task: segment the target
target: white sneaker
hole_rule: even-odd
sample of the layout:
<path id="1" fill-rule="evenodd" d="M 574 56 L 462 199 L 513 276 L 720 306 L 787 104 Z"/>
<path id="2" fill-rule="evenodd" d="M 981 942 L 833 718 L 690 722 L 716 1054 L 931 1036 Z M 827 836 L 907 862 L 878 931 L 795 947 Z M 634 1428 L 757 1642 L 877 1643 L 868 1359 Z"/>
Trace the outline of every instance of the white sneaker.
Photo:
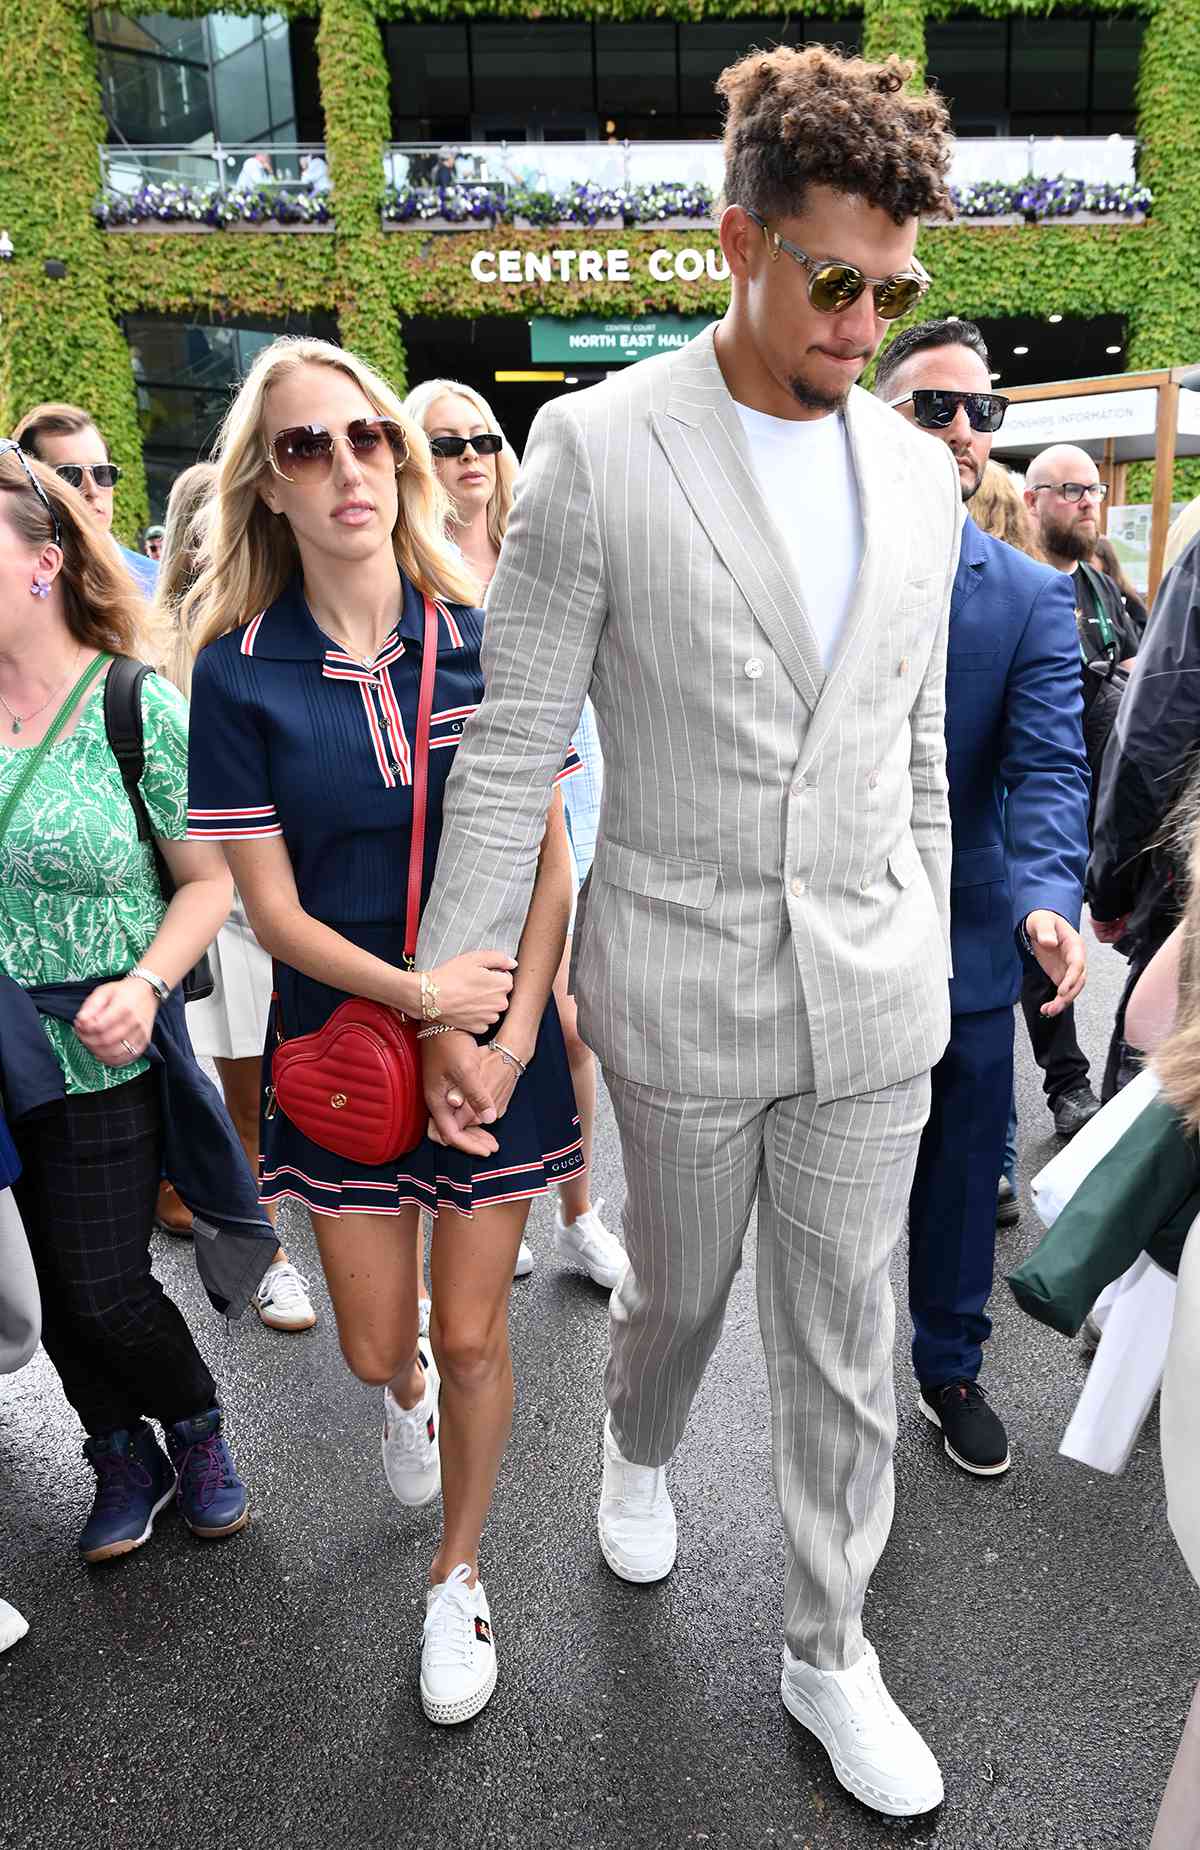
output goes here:
<path id="1" fill-rule="evenodd" d="M 419 1339 L 423 1340 L 428 1338 L 431 1316 L 431 1299 L 427 1297 L 418 1297 Z"/>
<path id="2" fill-rule="evenodd" d="M 626 1252 L 620 1242 L 605 1226 L 600 1216 L 602 1200 L 598 1199 L 593 1207 L 570 1222 L 564 1221 L 560 1202 L 556 1209 L 554 1235 L 555 1254 L 565 1262 L 574 1262 L 581 1266 L 594 1283 L 610 1290 L 618 1284 L 624 1272 L 627 1261 Z"/>
<path id="3" fill-rule="evenodd" d="M 930 1749 L 888 1693 L 880 1672 L 876 1652 L 867 1644 L 862 1658 L 848 1670 L 822 1671 L 802 1662 L 784 1646 L 781 1697 L 789 1713 L 818 1739 L 829 1754 L 836 1777 L 849 1792 L 866 1805 L 889 1816 L 913 1816 L 931 1811 L 944 1801 L 944 1788 L 939 1767 Z"/>
<path id="4" fill-rule="evenodd" d="M 526 1241 L 522 1239 L 514 1266 L 513 1278 L 522 1278 L 527 1276 L 532 1272 L 534 1265 L 534 1257 L 531 1249 Z"/>
<path id="5" fill-rule="evenodd" d="M 479 1714 L 490 1698 L 497 1680 L 497 1663 L 487 1600 L 481 1582 L 469 1587 L 470 1567 L 464 1563 L 456 1567 L 446 1581 L 428 1590 L 421 1660 L 420 1689 L 423 1710 L 429 1721 L 442 1725 L 460 1724 Z"/>
<path id="6" fill-rule="evenodd" d="M 624 1458 L 612 1434 L 610 1414 L 604 1425 L 602 1488 L 597 1520 L 600 1547 L 610 1569 L 624 1581 L 646 1583 L 665 1579 L 674 1565 L 677 1543 L 676 1517 L 666 1485 L 664 1468 L 637 1465 Z"/>
<path id="7" fill-rule="evenodd" d="M 284 1259 L 274 1263 L 269 1267 L 254 1296 L 254 1306 L 265 1326 L 285 1331 L 302 1331 L 312 1328 L 316 1322 L 316 1314 L 308 1294 L 309 1284 L 289 1260 Z"/>
<path id="8" fill-rule="evenodd" d="M 14 1645 L 28 1633 L 28 1623 L 20 1613 L 6 1601 L 0 1598 L 0 1653 Z"/>
<path id="9" fill-rule="evenodd" d="M 434 1499 L 440 1490 L 440 1458 L 437 1434 L 439 1381 L 435 1367 L 423 1357 L 426 1387 L 421 1400 L 413 1409 L 402 1409 L 388 1386 L 384 1390 L 384 1415 L 381 1446 L 384 1472 L 393 1495 L 406 1507 L 422 1507 Z"/>

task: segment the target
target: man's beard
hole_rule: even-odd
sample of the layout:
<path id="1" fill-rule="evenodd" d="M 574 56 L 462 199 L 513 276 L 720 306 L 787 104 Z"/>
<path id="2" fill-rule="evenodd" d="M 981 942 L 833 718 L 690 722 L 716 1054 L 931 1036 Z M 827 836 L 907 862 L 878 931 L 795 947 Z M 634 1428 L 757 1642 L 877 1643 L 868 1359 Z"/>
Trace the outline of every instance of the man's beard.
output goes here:
<path id="1" fill-rule="evenodd" d="M 964 483 L 962 487 L 962 499 L 964 504 L 969 502 L 978 491 L 982 483 L 983 471 L 975 462 L 973 457 L 965 457 L 961 458 L 955 453 L 956 463 L 967 461 L 974 472 L 974 478 L 970 485 Z"/>
<path id="2" fill-rule="evenodd" d="M 788 381 L 790 391 L 797 403 L 804 409 L 821 412 L 838 412 L 845 406 L 850 390 L 849 384 L 839 392 L 830 392 L 817 387 L 801 374 L 795 374 Z"/>
<path id="3" fill-rule="evenodd" d="M 1095 550 L 1098 534 L 1095 529 L 1089 532 L 1084 529 L 1074 520 L 1064 523 L 1048 520 L 1043 529 L 1043 539 L 1048 550 L 1059 557 L 1077 562 L 1089 560 Z"/>

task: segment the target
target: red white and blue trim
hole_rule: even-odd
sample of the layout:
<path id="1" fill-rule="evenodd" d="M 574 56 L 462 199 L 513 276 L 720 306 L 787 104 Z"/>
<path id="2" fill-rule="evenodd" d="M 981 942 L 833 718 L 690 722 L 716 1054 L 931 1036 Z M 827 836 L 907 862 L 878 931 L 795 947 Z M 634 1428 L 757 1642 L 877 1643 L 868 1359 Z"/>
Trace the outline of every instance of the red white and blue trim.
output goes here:
<path id="1" fill-rule="evenodd" d="M 283 830 L 273 803 L 236 808 L 220 809 L 189 808 L 187 820 L 187 839 L 224 840 L 262 839 L 282 836 Z"/>

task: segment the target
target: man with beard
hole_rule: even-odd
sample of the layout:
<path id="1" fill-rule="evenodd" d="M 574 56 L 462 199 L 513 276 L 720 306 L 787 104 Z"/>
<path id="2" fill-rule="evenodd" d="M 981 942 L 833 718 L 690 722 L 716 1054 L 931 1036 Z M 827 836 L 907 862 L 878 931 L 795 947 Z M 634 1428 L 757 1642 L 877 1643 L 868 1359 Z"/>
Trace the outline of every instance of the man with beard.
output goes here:
<path id="1" fill-rule="evenodd" d="M 1071 578 L 1083 682 L 1085 741 L 1092 773 L 1090 835 L 1100 783 L 1100 768 L 1123 686 L 1140 644 L 1139 626 L 1129 614 L 1116 583 L 1091 562 L 1099 534 L 1099 508 L 1106 495 L 1095 461 L 1077 446 L 1059 443 L 1040 453 L 1028 466 L 1024 498 L 1036 524 L 1042 549 L 1053 566 Z M 1071 1137 L 1101 1106 L 1091 1086 L 1089 1064 L 1078 1044 L 1073 1009 L 1052 1020 L 1043 1013 L 1049 991 L 1039 972 L 1027 969 L 1021 1000 L 1035 1056 L 1043 1072 L 1045 1093 L 1060 1136 Z M 1114 937 L 1103 927 L 1095 927 L 1101 942 L 1114 942 Z M 1103 1091 L 1108 1098 L 1116 1084 Z"/>
<path id="2" fill-rule="evenodd" d="M 993 1275 L 998 1190 L 1012 1090 L 1013 1008 L 1022 983 L 1019 944 L 1047 986 L 1046 1017 L 1060 1017 L 1084 985 L 1086 957 L 1078 931 L 1087 848 L 1088 771 L 1082 743 L 1078 654 L 1069 589 L 1060 575 L 979 529 L 967 518 L 951 602 L 946 713 L 952 843 L 950 1045 L 932 1072 L 932 1107 L 920 1149 L 909 1207 L 909 1280 L 920 1410 L 940 1431 L 952 1462 L 975 1476 L 998 1476 L 1010 1467 L 1006 1430 L 978 1384 Z M 964 503 L 975 494 L 1009 401 L 992 390 L 988 351 L 978 328 L 969 321 L 950 319 L 907 328 L 884 350 L 874 390 L 912 423 L 948 445 L 956 461 Z"/>
<path id="3" fill-rule="evenodd" d="M 842 1785 L 885 1815 L 922 1814 L 943 1799 L 937 1761 L 887 1691 L 862 1627 L 864 1593 L 891 1526 L 895 1424 L 889 1258 L 899 1235 L 929 1101 L 929 1071 L 948 1039 L 949 839 L 945 767 L 945 636 L 962 516 L 953 459 L 855 385 L 891 321 L 915 306 L 928 282 L 914 253 L 921 216 L 947 211 L 948 117 L 939 97 L 905 87 L 913 69 L 784 46 L 750 54 L 724 72 L 726 184 L 719 238 L 732 275 L 729 312 L 687 346 L 543 407 L 530 436 L 511 523 L 489 597 L 484 699 L 466 732 L 449 782 L 438 867 L 417 950 L 422 967 L 470 945 L 517 946 L 555 774 L 589 692 L 596 712 L 607 774 L 595 858 L 580 899 L 573 967 L 582 1036 L 599 1053 L 623 1140 L 627 1268 L 612 1297 L 598 1541 L 613 1574 L 636 1584 L 665 1579 L 675 1562 L 678 1529 L 665 1474 L 722 1325 L 750 1217 L 757 1211 L 757 1291 L 772 1403 L 773 1465 L 788 1549 L 781 1701 L 824 1746 Z M 528 1047 L 500 1024 L 501 1053 L 454 1032 L 425 1040 L 426 1093 L 437 1134 L 481 1155 Z M 724 1508 L 738 1507 L 737 1482 L 720 1489 Z"/>

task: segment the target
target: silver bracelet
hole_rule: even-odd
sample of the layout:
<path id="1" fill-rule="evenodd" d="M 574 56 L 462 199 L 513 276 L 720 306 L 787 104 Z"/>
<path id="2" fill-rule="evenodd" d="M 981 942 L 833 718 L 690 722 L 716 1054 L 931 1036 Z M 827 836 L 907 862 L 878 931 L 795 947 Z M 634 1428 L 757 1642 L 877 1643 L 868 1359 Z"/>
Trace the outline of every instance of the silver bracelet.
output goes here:
<path id="1" fill-rule="evenodd" d="M 169 999 L 170 989 L 164 980 L 155 973 L 139 964 L 133 967 L 128 974 L 146 983 L 151 989 L 160 1003 L 164 1003 Z"/>
<path id="2" fill-rule="evenodd" d="M 454 1028 L 448 1024 L 439 1024 L 424 1027 L 419 1029 L 416 1036 L 417 1041 L 422 1041 L 436 1036 L 454 1032 Z"/>
<path id="3" fill-rule="evenodd" d="M 490 1049 L 497 1052 L 507 1062 L 518 1069 L 523 1077 L 527 1072 L 527 1065 L 509 1049 L 494 1038 L 489 1044 Z"/>

